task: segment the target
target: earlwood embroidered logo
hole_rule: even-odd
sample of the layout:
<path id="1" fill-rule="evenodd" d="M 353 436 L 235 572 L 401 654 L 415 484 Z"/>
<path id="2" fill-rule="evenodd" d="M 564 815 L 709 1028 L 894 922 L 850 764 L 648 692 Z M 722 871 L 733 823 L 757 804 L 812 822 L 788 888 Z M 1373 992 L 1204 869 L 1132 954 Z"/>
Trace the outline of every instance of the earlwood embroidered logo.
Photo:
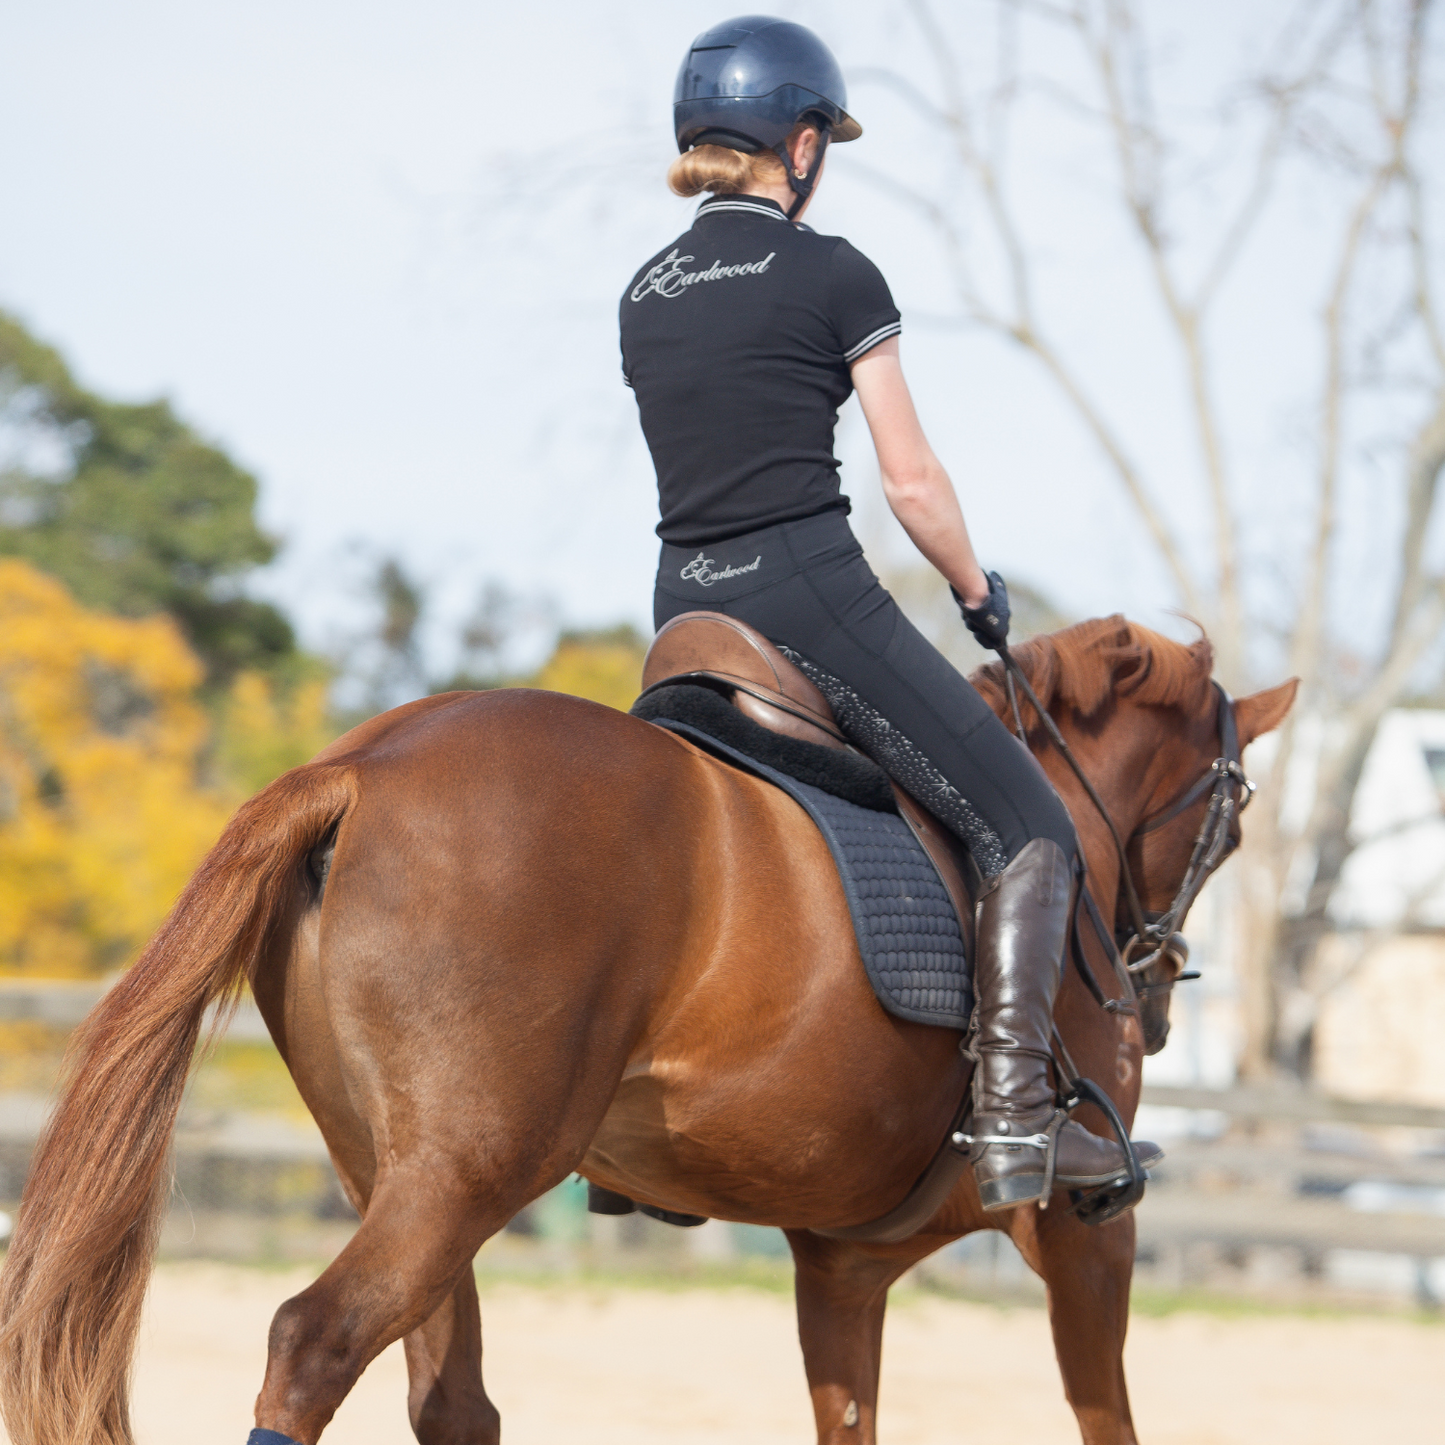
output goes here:
<path id="1" fill-rule="evenodd" d="M 631 300 L 637 303 L 653 292 L 667 299 L 673 299 L 695 284 L 740 276 L 760 275 L 766 271 L 777 252 L 771 252 L 760 261 L 724 266 L 715 260 L 709 268 L 688 272 L 681 269 L 685 264 L 694 260 L 694 256 L 680 256 L 676 247 L 663 260 L 651 268 L 630 293 Z"/>
<path id="2" fill-rule="evenodd" d="M 755 559 L 753 563 L 741 566 L 726 565 L 720 572 L 712 570 L 714 559 L 706 558 L 702 551 L 697 557 L 683 567 L 680 572 L 681 580 L 695 580 L 702 586 L 707 587 L 720 580 L 725 580 L 738 576 L 757 571 L 761 562 L 760 553 Z"/>

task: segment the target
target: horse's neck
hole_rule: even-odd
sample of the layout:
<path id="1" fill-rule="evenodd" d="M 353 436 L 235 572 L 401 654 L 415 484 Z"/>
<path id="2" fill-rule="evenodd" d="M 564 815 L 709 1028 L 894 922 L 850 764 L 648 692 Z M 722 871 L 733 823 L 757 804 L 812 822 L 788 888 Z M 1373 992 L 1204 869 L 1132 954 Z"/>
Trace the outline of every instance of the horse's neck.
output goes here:
<path id="1" fill-rule="evenodd" d="M 1156 805 L 1156 796 L 1164 781 L 1158 762 L 1168 733 L 1159 720 L 1140 709 L 1116 705 L 1114 716 L 1102 729 L 1098 744 L 1083 757 L 1068 727 L 1060 724 L 1063 735 L 1085 775 L 1094 786 L 1120 839 L 1125 843 Z M 1105 829 L 1102 847 L 1094 850 L 1098 856 L 1089 858 L 1090 870 L 1102 883 L 1118 874 L 1118 857 Z M 1075 807 L 1075 826 L 1098 820 L 1096 807 L 1081 787 Z M 1040 756 L 1053 749 L 1053 744 L 1047 741 L 1035 752 Z"/>
<path id="2" fill-rule="evenodd" d="M 1100 796 L 1121 835 L 1127 837 L 1150 810 L 1162 776 L 1158 764 L 1161 748 L 1168 738 L 1163 728 L 1147 725 L 1154 720 L 1141 717 L 1139 709 L 1116 707 L 1113 718 L 1104 726 L 1094 746 L 1081 748 L 1079 734 L 1061 723 L 1061 731 L 1082 770 Z M 1047 739 L 1036 752 L 1041 758 L 1054 749 Z"/>

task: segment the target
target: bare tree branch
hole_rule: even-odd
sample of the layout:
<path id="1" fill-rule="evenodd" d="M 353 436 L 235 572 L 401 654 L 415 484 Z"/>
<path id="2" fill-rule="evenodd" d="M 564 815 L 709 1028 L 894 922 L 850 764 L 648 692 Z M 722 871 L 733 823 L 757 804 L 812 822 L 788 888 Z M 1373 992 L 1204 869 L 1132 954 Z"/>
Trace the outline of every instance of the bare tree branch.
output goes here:
<path id="1" fill-rule="evenodd" d="M 1405 520 L 1402 538 L 1401 571 L 1394 615 L 1387 644 L 1387 654 L 1393 654 L 1403 643 L 1407 627 L 1422 597 L 1426 585 L 1423 568 L 1425 540 L 1438 495 L 1440 479 L 1445 465 L 1445 385 L 1437 393 L 1434 409 L 1417 432 L 1410 450 L 1406 473 Z"/>
<path id="2" fill-rule="evenodd" d="M 1024 330 L 1014 338 L 1034 353 L 1053 377 L 1112 464 L 1117 475 L 1172 576 L 1185 610 L 1196 617 L 1204 612 L 1204 604 L 1193 578 L 1184 564 L 1182 550 L 1162 514 L 1149 496 L 1142 478 L 1100 409 L 1088 395 L 1057 352 L 1036 331 Z"/>
<path id="3" fill-rule="evenodd" d="M 1409 205 L 1409 235 L 1411 262 L 1414 281 L 1414 303 L 1437 367 L 1445 373 L 1445 338 L 1436 306 L 1428 266 L 1424 216 L 1419 175 L 1412 166 L 1407 171 L 1406 182 Z"/>
<path id="4" fill-rule="evenodd" d="M 1336 506 L 1343 432 L 1343 412 L 1345 392 L 1345 305 L 1354 281 L 1366 229 L 1390 180 L 1389 164 L 1376 169 L 1351 211 L 1324 314 L 1326 361 L 1321 400 L 1321 438 L 1314 536 L 1306 567 L 1291 658 L 1291 669 L 1308 680 L 1320 677 L 1326 622 L 1326 586 L 1336 525 Z"/>
<path id="5" fill-rule="evenodd" d="M 852 161 L 850 170 L 880 191 L 919 213 L 929 222 L 943 242 L 954 283 L 967 318 L 999 331 L 1010 332 L 1009 323 L 983 301 L 974 283 L 963 238 L 949 213 L 927 194 L 864 162 Z"/>
<path id="6" fill-rule="evenodd" d="M 1169 246 L 1160 222 L 1161 176 L 1157 158 L 1164 146 L 1146 103 L 1132 110 L 1121 79 L 1121 69 L 1131 61 L 1129 49 L 1140 28 L 1128 0 L 1109 0 L 1104 9 L 1105 21 L 1101 32 L 1090 24 L 1087 12 L 1081 9 L 1076 28 L 1103 92 L 1121 175 L 1125 207 L 1144 246 L 1161 300 L 1177 334 L 1182 352 L 1214 522 L 1216 569 L 1215 635 L 1220 647 L 1220 667 L 1230 685 L 1236 685 L 1243 666 L 1242 606 L 1239 591 L 1236 526 L 1226 473 L 1219 421 L 1197 306 L 1186 301 L 1170 263 Z"/>
<path id="7" fill-rule="evenodd" d="M 1445 384 L 1437 384 L 1435 407 L 1413 439 L 1407 466 L 1406 511 L 1396 606 L 1387 646 L 1392 653 L 1402 642 L 1407 625 L 1424 591 L 1423 564 L 1425 540 L 1438 496 L 1440 478 L 1445 465 Z M 1445 344 L 1428 266 L 1425 216 L 1420 178 L 1410 160 L 1410 140 L 1419 101 L 1423 22 L 1423 5 L 1414 10 L 1404 110 L 1407 121 L 1398 143 L 1408 216 L 1408 246 L 1413 286 L 1412 304 L 1440 378 L 1445 378 Z"/>
<path id="8" fill-rule="evenodd" d="M 1197 315 L 1206 309 L 1244 249 L 1249 236 L 1258 223 L 1274 188 L 1275 178 L 1290 120 L 1289 107 L 1280 99 L 1275 105 L 1274 118 L 1254 163 L 1253 179 L 1233 219 L 1226 227 L 1212 259 L 1206 266 L 1190 300 L 1190 307 Z"/>
<path id="9" fill-rule="evenodd" d="M 1411 36 L 1404 59 L 1404 94 L 1398 111 L 1392 109 L 1387 84 L 1382 75 L 1371 3 L 1361 5 L 1370 59 L 1374 113 L 1381 132 L 1388 141 L 1386 152 L 1373 168 L 1350 214 L 1324 315 L 1326 365 L 1321 404 L 1322 427 L 1319 485 L 1313 544 L 1302 594 L 1291 664 L 1305 678 L 1319 677 L 1326 626 L 1326 585 L 1337 518 L 1336 511 L 1341 455 L 1345 385 L 1346 308 L 1362 257 L 1367 230 L 1388 190 L 1405 175 L 1409 140 L 1418 113 L 1419 75 L 1424 5 L 1413 5 Z M 1401 641 L 1414 604 L 1405 600 L 1406 590 L 1414 592 L 1418 568 L 1410 565 L 1411 538 L 1408 531 L 1402 539 L 1405 555 L 1393 635 Z M 1428 480 L 1415 489 L 1418 497 L 1432 490 L 1441 465 L 1437 462 Z M 1388 661 L 1381 675 L 1394 672 Z"/>
<path id="10" fill-rule="evenodd" d="M 907 79 L 883 68 L 869 68 L 862 77 L 888 86 L 921 115 L 947 132 L 958 158 L 977 186 L 994 236 L 1004 253 L 1012 304 L 1009 315 L 984 302 L 968 270 L 962 239 L 942 206 L 855 162 L 856 171 L 871 183 L 898 196 L 930 219 L 949 253 L 962 304 L 969 315 L 1032 352 L 1051 375 L 1109 461 L 1172 578 L 1184 608 L 1195 616 L 1206 613 L 1205 601 L 1184 560 L 1183 551 L 1120 438 L 1063 355 L 1044 335 L 1035 314 L 1028 248 L 1005 196 L 997 169 L 976 144 L 959 67 L 946 36 L 926 0 L 909 0 L 909 6 L 937 62 L 945 104 L 937 105 Z"/>
<path id="11" fill-rule="evenodd" d="M 1370 683 L 1343 713 L 1342 750 L 1348 748 L 1353 740 L 1373 731 L 1386 711 L 1397 701 L 1428 650 L 1440 637 L 1445 624 L 1445 577 L 1432 580 L 1421 606 L 1417 608 L 1398 645 L 1386 659 Z"/>
<path id="12" fill-rule="evenodd" d="M 1286 140 L 1302 102 L 1325 82 L 1328 66 L 1342 44 L 1353 23 L 1353 12 L 1345 6 L 1293 77 L 1288 80 L 1271 79 L 1262 88 L 1270 95 L 1270 120 L 1253 162 L 1251 182 L 1232 220 L 1225 224 L 1212 260 L 1206 264 L 1191 301 L 1192 309 L 1202 314 L 1243 250 L 1248 237 L 1260 220 L 1273 187 Z M 1298 23 L 1313 6 L 1302 6 L 1295 19 Z"/>

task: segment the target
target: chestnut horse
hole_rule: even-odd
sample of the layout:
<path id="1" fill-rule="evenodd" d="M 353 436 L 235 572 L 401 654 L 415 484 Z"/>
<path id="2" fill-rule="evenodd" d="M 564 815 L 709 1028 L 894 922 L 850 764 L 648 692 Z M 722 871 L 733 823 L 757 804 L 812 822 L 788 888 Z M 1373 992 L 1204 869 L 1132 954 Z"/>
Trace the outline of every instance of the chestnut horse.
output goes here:
<path id="1" fill-rule="evenodd" d="M 391 1341 L 405 1339 L 411 1424 L 423 1445 L 496 1442 L 500 1420 L 483 1387 L 474 1255 L 517 1211 L 573 1173 L 667 1209 L 785 1228 L 794 1253 L 801 1345 L 821 1442 L 872 1442 L 886 1291 L 916 1261 L 970 1230 L 1005 1229 L 1046 1283 L 1064 1389 L 1090 1444 L 1133 1440 L 1122 1362 L 1134 1236 L 1132 1215 L 1090 1230 L 1061 1206 L 984 1215 L 967 1176 L 919 1234 L 893 1246 L 844 1243 L 811 1231 L 861 1224 L 892 1210 L 936 1151 L 967 1080 L 957 1033 L 891 1018 L 870 993 L 828 846 L 791 798 L 652 725 L 582 700 L 534 690 L 432 696 L 370 720 L 242 806 L 139 961 L 98 1005 L 76 1040 L 64 1095 L 35 1156 L 0 1294 L 0 1389 L 14 1445 L 115 1445 L 129 1441 L 128 1372 L 157 1233 L 168 1200 L 171 1133 L 207 1009 L 249 985 L 363 1222 L 333 1264 L 275 1314 L 256 1424 L 312 1445 L 366 1365 Z M 1126 835 L 1179 798 L 1220 751 L 1207 641 L 1186 648 L 1114 617 L 1021 645 L 1015 653 Z M 1102 1010 L 1070 969 L 1056 1011 L 1072 1059 L 1133 1119 L 1144 1043 L 1136 1013 Z M 1204 800 L 1130 845 L 1146 908 L 1166 906 L 1186 866 Z M 1112 916 L 1120 877 L 1104 826 L 1056 756 L 1036 738 L 1041 760 L 1075 814 L 1099 905 Z M 1280 722 L 1294 696 L 1290 683 L 1235 704 L 1240 745 Z M 1116 995 L 1121 980 L 1096 949 L 1096 976 Z M 996 668 L 975 680 L 1003 708 Z"/>

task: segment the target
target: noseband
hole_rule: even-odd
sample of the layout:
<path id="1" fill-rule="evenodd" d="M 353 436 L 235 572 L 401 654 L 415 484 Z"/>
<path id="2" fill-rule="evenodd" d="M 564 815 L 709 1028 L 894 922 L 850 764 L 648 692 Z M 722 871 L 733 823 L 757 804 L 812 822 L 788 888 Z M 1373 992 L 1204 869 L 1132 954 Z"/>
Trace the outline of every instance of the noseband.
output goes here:
<path id="1" fill-rule="evenodd" d="M 1005 668 L 1005 683 L 1018 737 L 1028 745 L 1014 683 L 1021 687 L 1055 745 L 1080 782 L 1109 829 L 1120 864 L 1120 888 L 1129 916 L 1125 926 L 1109 931 L 1083 879 L 1079 892 L 1100 939 L 1121 975 L 1139 998 L 1167 991 L 1180 979 L 1199 977 L 1182 971 L 1188 959 L 1188 946 L 1180 930 L 1198 893 L 1237 843 L 1231 829 L 1256 789 L 1243 768 L 1233 701 L 1220 683 L 1212 682 L 1217 696 L 1217 726 L 1222 752 L 1184 794 L 1157 815 L 1142 822 L 1126 841 L 1121 835 L 1101 797 L 1081 767 L 1050 714 L 1041 705 L 1025 673 L 1006 646 L 999 649 Z M 1210 800 L 1194 842 L 1189 863 L 1171 904 L 1163 913 L 1149 914 L 1143 908 L 1127 852 L 1131 842 L 1170 823 L 1207 793 Z M 1166 980 L 1135 985 L 1133 979 L 1171 958 L 1181 970 Z M 1105 1004 L 1095 983 L 1092 992 Z"/>

